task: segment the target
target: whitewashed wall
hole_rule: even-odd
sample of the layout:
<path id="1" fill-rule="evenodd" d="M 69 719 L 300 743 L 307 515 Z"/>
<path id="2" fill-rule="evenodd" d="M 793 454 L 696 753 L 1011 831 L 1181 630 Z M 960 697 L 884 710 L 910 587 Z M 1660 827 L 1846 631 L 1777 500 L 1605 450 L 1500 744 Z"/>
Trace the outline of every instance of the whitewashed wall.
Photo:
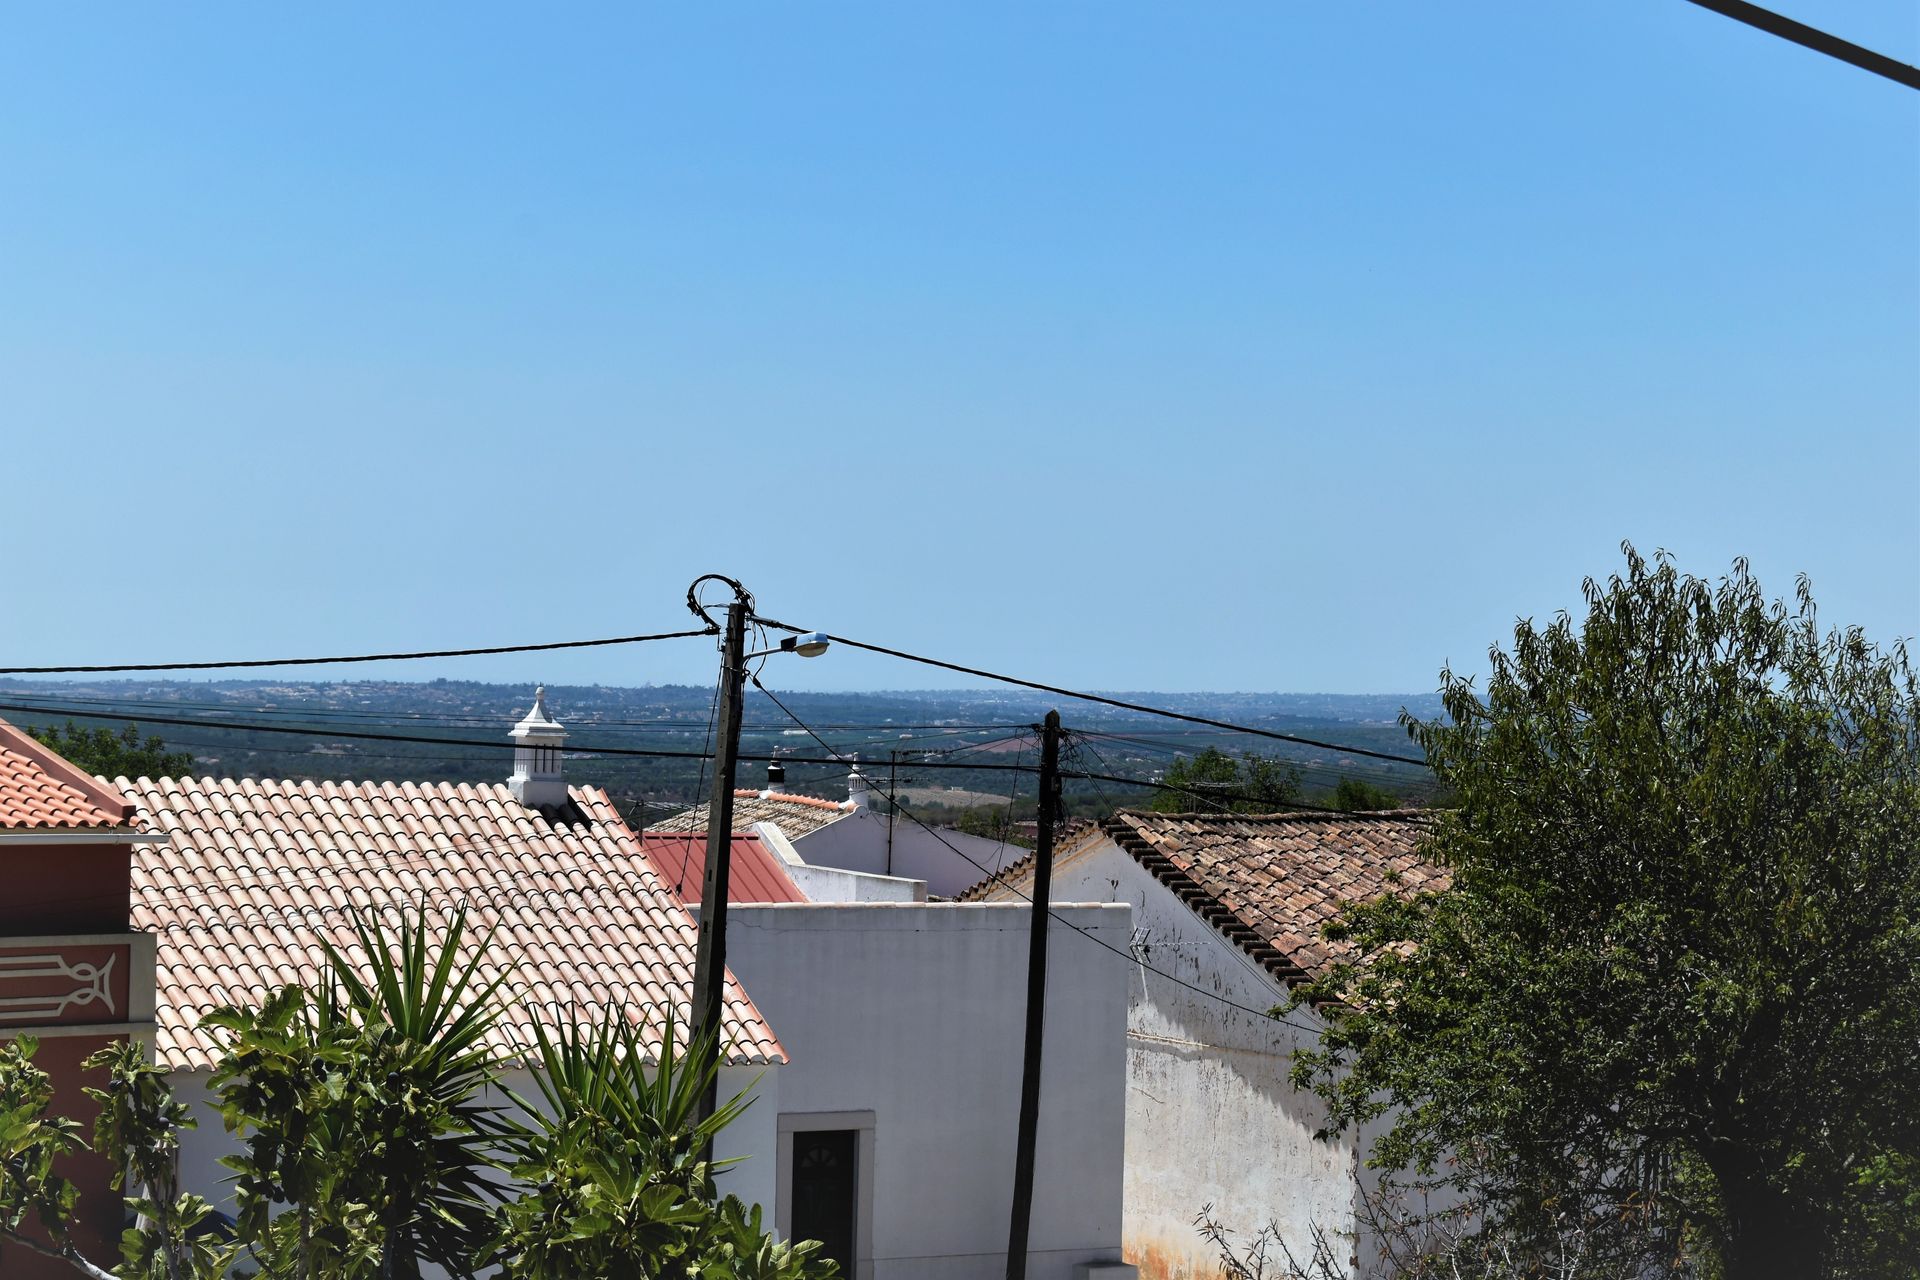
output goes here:
<path id="1" fill-rule="evenodd" d="M 937 897 L 953 898 L 987 876 L 1027 855 L 1026 848 L 946 829 L 933 833 L 902 814 L 893 823 L 891 853 L 889 857 L 887 816 L 869 809 L 859 809 L 829 824 L 793 839 L 792 845 L 808 864 L 876 875 L 891 875 L 925 882 L 927 892 Z"/>
<path id="2" fill-rule="evenodd" d="M 1285 1000 L 1281 986 L 1111 841 L 1103 838 L 1072 851 L 1054 871 L 1053 900 L 1125 902 L 1134 909 L 1133 946 L 1146 963 L 1202 990 L 1198 993 L 1137 966 L 1129 976 L 1127 1136 L 1125 1248 L 1144 1280 L 1199 1280 L 1217 1275 L 1217 1257 L 1197 1234 L 1193 1220 L 1204 1205 L 1245 1239 L 1271 1220 L 1300 1252 L 1312 1224 L 1353 1236 L 1355 1151 L 1351 1142 L 1323 1143 L 1313 1138 L 1325 1115 L 1319 1099 L 1292 1089 L 1287 1080 L 1292 1050 L 1309 1034 L 1246 1009 L 1264 1011 Z M 1287 1020 L 1317 1029 L 1316 1015 L 1297 1010 Z M 1373 1253 L 1370 1242 L 1353 1241 L 1352 1258 Z"/>
<path id="3" fill-rule="evenodd" d="M 745 1091 L 753 1098 L 744 1114 L 715 1139 L 716 1159 L 745 1158 L 719 1175 L 720 1190 L 761 1206 L 769 1222 L 773 1216 L 777 1189 L 776 1142 L 779 1067 L 728 1066 L 722 1070 L 719 1088 L 724 1099 Z M 175 1071 L 168 1077 L 178 1099 L 190 1106 L 198 1127 L 182 1134 L 180 1164 L 183 1189 L 200 1194 L 229 1215 L 234 1209 L 230 1170 L 218 1163 L 223 1157 L 239 1153 L 243 1143 L 227 1133 L 208 1087 L 210 1074 L 202 1071 Z M 515 1069 L 504 1074 L 504 1087 L 531 1103 L 541 1096 L 527 1072 Z M 512 1104 L 499 1088 L 490 1090 L 486 1101 L 505 1107 Z"/>
<path id="4" fill-rule="evenodd" d="M 805 861 L 796 848 L 775 824 L 762 822 L 754 825 L 752 830 L 781 861 L 788 874 L 808 901 L 819 903 L 836 902 L 925 902 L 929 896 L 926 881 L 853 870 L 831 865 L 814 865 Z"/>
<path id="5" fill-rule="evenodd" d="M 1004 1275 L 1021 1072 L 1029 908 L 1014 904 L 734 906 L 730 915 L 728 960 L 793 1059 L 779 1074 L 778 1111 L 790 1120 L 820 1113 L 872 1113 L 870 1257 L 857 1280 L 983 1280 Z M 1129 967 L 1111 952 L 1056 922 L 1050 933 L 1047 1019 L 1029 1276 L 1036 1280 L 1071 1280 L 1078 1263 L 1119 1260 L 1126 1109 L 1125 1045 Z M 1056 908 L 1061 916 L 1124 952 L 1131 927 L 1125 906 Z"/>

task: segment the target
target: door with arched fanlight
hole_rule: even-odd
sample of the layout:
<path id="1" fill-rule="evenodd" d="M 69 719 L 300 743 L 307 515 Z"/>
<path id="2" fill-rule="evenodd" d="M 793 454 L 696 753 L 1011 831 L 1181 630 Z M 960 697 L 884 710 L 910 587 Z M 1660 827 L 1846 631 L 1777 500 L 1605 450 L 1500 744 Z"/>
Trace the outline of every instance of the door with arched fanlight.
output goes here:
<path id="1" fill-rule="evenodd" d="M 859 1178 L 858 1161 L 859 1143 L 857 1130 L 841 1129 L 794 1132 L 790 1174 L 791 1200 L 791 1237 L 797 1240 L 820 1240 L 824 1246 L 819 1256 L 839 1262 L 843 1275 L 855 1275 Z"/>

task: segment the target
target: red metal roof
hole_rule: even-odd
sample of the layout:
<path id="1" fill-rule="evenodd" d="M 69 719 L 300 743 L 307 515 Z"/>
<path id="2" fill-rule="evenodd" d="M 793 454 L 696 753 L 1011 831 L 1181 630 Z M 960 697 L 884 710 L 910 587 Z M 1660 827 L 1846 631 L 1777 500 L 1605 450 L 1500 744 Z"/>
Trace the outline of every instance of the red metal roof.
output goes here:
<path id="1" fill-rule="evenodd" d="M 126 825 L 133 809 L 122 797 L 19 729 L 0 719 L 0 829 L 12 830 L 113 828 Z"/>
<path id="2" fill-rule="evenodd" d="M 776 855 L 756 835 L 735 833 L 731 841 L 728 897 L 729 904 L 758 904 L 807 901 Z M 704 833 L 647 831 L 641 834 L 643 850 L 656 871 L 683 902 L 696 903 L 701 899 L 705 865 L 706 837 Z"/>

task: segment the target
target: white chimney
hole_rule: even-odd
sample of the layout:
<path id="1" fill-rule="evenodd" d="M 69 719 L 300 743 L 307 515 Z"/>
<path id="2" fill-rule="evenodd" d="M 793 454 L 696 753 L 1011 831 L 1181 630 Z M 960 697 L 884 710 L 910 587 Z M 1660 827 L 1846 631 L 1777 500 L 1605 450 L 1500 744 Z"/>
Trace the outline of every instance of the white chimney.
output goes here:
<path id="1" fill-rule="evenodd" d="M 532 808 L 553 808 L 566 805 L 568 798 L 561 760 L 561 747 L 566 737 L 564 727 L 549 717 L 544 704 L 544 686 L 536 690 L 535 703 L 525 718 L 509 733 L 515 741 L 514 771 L 508 781 L 510 792 L 517 801 Z"/>
<path id="2" fill-rule="evenodd" d="M 859 772 L 857 758 L 848 779 L 849 799 L 855 810 L 867 810 L 870 806 L 870 793 L 866 778 Z"/>

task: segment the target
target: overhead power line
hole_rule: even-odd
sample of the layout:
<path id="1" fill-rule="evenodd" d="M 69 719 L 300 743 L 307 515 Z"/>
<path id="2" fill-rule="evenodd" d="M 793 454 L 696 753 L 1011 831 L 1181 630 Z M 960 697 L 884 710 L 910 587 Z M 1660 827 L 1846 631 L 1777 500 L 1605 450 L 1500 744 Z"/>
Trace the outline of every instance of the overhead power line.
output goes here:
<path id="1" fill-rule="evenodd" d="M 1331 742 L 1194 715 L 966 666 L 828 633 L 831 642 L 933 667 L 1010 685 L 1093 703 L 1260 737 L 1370 758 L 1427 767 L 1424 759 Z M 757 618 L 764 625 L 796 634 L 806 634 L 805 629 L 769 619 Z"/>
<path id="2" fill-rule="evenodd" d="M 1000 887 L 1025 901 L 1046 911 L 1048 917 L 1100 946 L 1129 964 L 1233 1008 L 1315 1036 L 1323 1034 L 1323 1029 L 1294 1022 L 1270 1009 L 1264 1010 L 1240 1003 L 1215 991 L 1211 991 L 1159 969 L 1128 950 L 1121 950 L 1089 930 L 1063 917 L 1048 904 L 1043 904 L 1008 881 L 998 880 Z M 893 801 L 898 811 L 957 856 L 981 873 L 983 879 L 997 879 L 1001 872 L 991 871 L 950 841 L 937 829 L 929 825 L 904 804 Z M 799 726 L 820 743 L 819 736 L 755 677 L 752 682 Z M 1077 775 L 1064 772 L 1059 776 L 1072 777 Z"/>
<path id="3" fill-rule="evenodd" d="M 556 642 L 457 649 L 288 658 L 60 666 L 33 666 L 0 668 L 0 676 L 110 673 L 127 672 L 230 669 L 344 664 L 508 654 L 623 645 L 713 635 L 708 628 L 663 633 Z"/>
<path id="4" fill-rule="evenodd" d="M 387 733 L 332 727 L 307 727 L 276 723 L 267 724 L 141 714 L 136 716 L 55 706 L 32 706 L 0 702 L 0 711 L 84 719 L 171 725 L 348 740 L 363 740 L 441 746 L 471 747 L 497 751 L 510 749 L 513 743 L 499 739 L 478 739 Z M 711 756 L 706 752 L 577 744 L 569 742 L 562 748 L 566 754 L 707 761 Z M 915 768 L 1003 772 L 1033 772 L 1031 768 L 997 763 L 928 761 L 917 763 Z M 743 761 L 830 765 L 845 765 L 845 759 L 740 753 Z"/>
<path id="5" fill-rule="evenodd" d="M 1920 89 L 1920 67 L 1913 66 L 1742 0 L 1689 0 L 1698 6 L 1914 89 Z"/>

